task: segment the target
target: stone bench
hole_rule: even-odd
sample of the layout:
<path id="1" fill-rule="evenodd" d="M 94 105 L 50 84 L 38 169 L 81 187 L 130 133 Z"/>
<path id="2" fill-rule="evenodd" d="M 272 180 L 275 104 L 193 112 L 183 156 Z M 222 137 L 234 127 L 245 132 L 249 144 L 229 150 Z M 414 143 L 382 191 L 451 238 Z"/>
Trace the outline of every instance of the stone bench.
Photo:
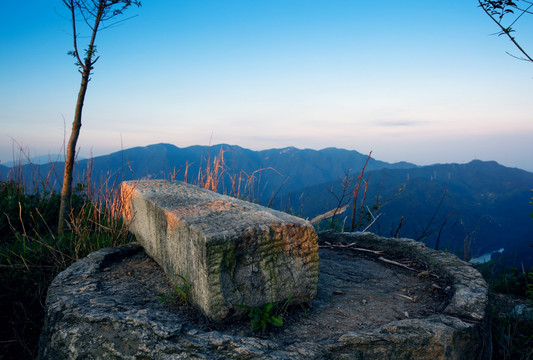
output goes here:
<path id="1" fill-rule="evenodd" d="M 173 282 L 177 284 L 185 277 L 190 285 L 190 302 L 212 320 L 220 321 L 230 317 L 242 316 L 246 310 L 240 305 L 259 307 L 269 303 L 282 303 L 290 299 L 292 304 L 311 301 L 316 296 L 318 279 L 318 252 L 317 237 L 313 228 L 307 221 L 287 214 L 181 182 L 160 180 L 141 181 L 126 181 L 121 184 L 125 219 L 130 222 L 130 230 L 147 252 L 161 267 Z"/>

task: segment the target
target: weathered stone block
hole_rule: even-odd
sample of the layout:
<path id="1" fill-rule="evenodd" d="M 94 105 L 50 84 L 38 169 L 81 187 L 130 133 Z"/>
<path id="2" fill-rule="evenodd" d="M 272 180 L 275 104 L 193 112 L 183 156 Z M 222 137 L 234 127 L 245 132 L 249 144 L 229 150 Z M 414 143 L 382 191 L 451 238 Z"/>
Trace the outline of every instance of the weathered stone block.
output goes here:
<path id="1" fill-rule="evenodd" d="M 293 303 L 308 302 L 316 296 L 318 279 L 318 253 L 317 236 L 312 226 L 305 220 L 280 212 L 181 182 L 160 180 L 124 181 L 121 186 L 124 204 L 124 218 L 131 222 L 130 228 L 146 251 L 163 269 L 171 280 L 178 281 L 177 275 L 186 277 L 191 285 L 191 301 L 204 312 L 206 316 L 215 321 L 223 320 L 229 316 L 240 316 L 245 311 L 238 305 L 261 306 L 269 302 L 280 303 L 290 298 Z"/>

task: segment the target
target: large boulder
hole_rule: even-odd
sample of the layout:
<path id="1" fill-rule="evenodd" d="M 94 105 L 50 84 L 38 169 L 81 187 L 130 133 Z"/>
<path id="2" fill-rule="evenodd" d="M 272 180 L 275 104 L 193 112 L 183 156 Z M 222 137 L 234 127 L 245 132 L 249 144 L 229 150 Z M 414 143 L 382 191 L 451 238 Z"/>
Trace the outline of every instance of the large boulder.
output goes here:
<path id="1" fill-rule="evenodd" d="M 190 301 L 212 320 L 218 321 L 243 315 L 245 310 L 242 306 L 261 307 L 268 303 L 282 303 L 290 299 L 292 303 L 308 302 L 316 296 L 318 279 L 318 252 L 317 237 L 313 228 L 307 221 L 287 214 L 181 182 L 160 180 L 124 181 L 121 186 L 124 204 L 124 217 L 130 222 L 130 228 L 146 251 L 178 286 L 190 289 Z"/>

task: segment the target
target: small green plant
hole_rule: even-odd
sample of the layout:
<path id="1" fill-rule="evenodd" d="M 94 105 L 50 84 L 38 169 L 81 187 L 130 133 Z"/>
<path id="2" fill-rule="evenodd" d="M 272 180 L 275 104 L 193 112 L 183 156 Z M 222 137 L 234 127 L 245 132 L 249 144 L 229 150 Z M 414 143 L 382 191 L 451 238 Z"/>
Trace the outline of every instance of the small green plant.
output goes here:
<path id="1" fill-rule="evenodd" d="M 240 305 L 241 308 L 244 308 L 249 310 L 248 316 L 251 320 L 251 327 L 253 331 L 261 330 L 263 333 L 266 329 L 268 324 L 278 327 L 283 326 L 283 320 L 281 316 L 273 312 L 275 306 L 270 302 L 261 307 L 255 307 Z"/>
<path id="2" fill-rule="evenodd" d="M 190 304 L 190 293 L 193 285 L 189 282 L 188 273 L 184 276 L 179 274 L 173 274 L 172 277 L 176 277 L 180 279 L 178 284 L 174 284 L 173 288 L 173 292 L 166 294 L 164 293 L 159 295 L 159 301 L 163 303 L 168 303 L 172 301 L 175 301 L 179 303 L 186 304 L 186 305 Z"/>
<path id="3" fill-rule="evenodd" d="M 288 308 L 291 302 L 292 298 L 292 293 L 290 293 L 287 299 L 280 308 L 279 308 L 277 313 L 280 314 L 287 314 L 288 312 Z"/>
<path id="4" fill-rule="evenodd" d="M 184 276 L 179 274 L 175 274 L 172 276 L 179 278 L 180 282 L 179 284 L 175 284 L 174 287 L 174 293 L 175 297 L 179 301 L 183 303 L 188 304 L 190 303 L 190 294 L 192 287 L 191 283 L 189 282 L 188 273 Z"/>
<path id="5" fill-rule="evenodd" d="M 304 318 L 305 317 L 308 317 L 310 314 L 310 306 L 307 304 L 300 304 L 300 307 L 303 313 Z"/>
<path id="6" fill-rule="evenodd" d="M 171 301 L 171 297 L 169 295 L 162 293 L 163 294 L 159 294 L 158 299 L 161 303 L 169 303 Z"/>

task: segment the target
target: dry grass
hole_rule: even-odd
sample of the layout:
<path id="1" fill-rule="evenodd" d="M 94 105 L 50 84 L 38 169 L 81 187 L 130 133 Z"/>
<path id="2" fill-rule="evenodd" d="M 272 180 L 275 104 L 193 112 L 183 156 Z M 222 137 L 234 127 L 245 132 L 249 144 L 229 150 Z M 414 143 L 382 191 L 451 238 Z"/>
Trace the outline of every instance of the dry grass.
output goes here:
<path id="1" fill-rule="evenodd" d="M 2 326 L 0 330 L 0 358 L 30 359 L 36 357 L 38 338 L 44 317 L 44 305 L 47 288 L 55 276 L 74 262 L 92 252 L 103 247 L 120 245 L 131 240 L 127 226 L 121 219 L 122 203 L 118 188 L 119 177 L 115 176 L 104 180 L 96 184 L 91 178 L 91 161 L 84 174 L 84 182 L 76 186 L 69 215 L 68 227 L 64 236 L 57 236 L 57 219 L 60 197 L 55 190 L 57 186 L 53 181 L 56 169 L 53 165 L 47 174 L 40 174 L 37 167 L 32 164 L 33 177 L 26 179 L 21 161 L 18 166 L 11 168 L 0 183 L 0 295 L 0 310 Z"/>
<path id="2" fill-rule="evenodd" d="M 250 173 L 243 170 L 236 172 L 231 170 L 224 160 L 224 154 L 228 151 L 221 148 L 218 154 L 212 158 L 208 152 L 205 162 L 200 163 L 198 174 L 195 182 L 192 183 L 197 186 L 237 198 L 253 202 L 258 202 L 263 196 L 263 192 L 266 187 L 267 183 L 261 186 L 261 176 L 264 171 L 273 171 L 281 176 L 281 174 L 271 167 L 258 169 Z M 190 164 L 186 162 L 184 181 L 188 183 L 188 171 Z M 273 200 L 279 190 L 269 199 L 269 206 Z"/>

